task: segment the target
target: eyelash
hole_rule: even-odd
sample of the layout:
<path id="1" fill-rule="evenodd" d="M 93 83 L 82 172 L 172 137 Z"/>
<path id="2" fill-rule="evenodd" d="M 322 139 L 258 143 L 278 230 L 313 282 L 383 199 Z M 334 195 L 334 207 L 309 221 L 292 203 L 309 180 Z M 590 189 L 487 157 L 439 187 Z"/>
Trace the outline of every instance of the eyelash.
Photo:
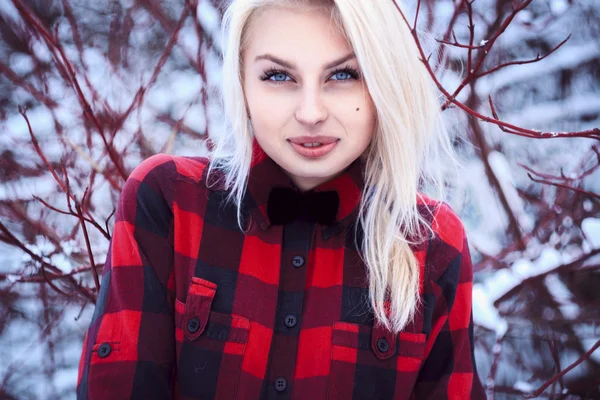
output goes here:
<path id="1" fill-rule="evenodd" d="M 273 67 L 265 71 L 260 77 L 261 81 L 268 81 L 275 84 L 282 84 L 288 81 L 270 81 L 271 77 L 279 74 L 283 74 L 289 76 L 287 72 Z M 349 79 L 341 80 L 339 81 L 344 81 L 353 79 L 356 80 L 360 79 L 360 73 L 357 69 L 350 66 L 346 66 L 333 70 L 330 76 L 333 76 L 340 72 L 346 72 L 350 77 Z"/>

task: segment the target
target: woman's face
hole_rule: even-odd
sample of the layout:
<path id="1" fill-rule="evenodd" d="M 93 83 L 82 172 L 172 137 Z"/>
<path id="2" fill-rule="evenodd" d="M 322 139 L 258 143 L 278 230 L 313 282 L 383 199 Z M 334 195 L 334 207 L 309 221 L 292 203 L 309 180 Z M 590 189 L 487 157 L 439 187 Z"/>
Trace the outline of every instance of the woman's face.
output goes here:
<path id="1" fill-rule="evenodd" d="M 256 139 L 266 154 L 285 170 L 295 184 L 302 190 L 309 190 L 331 179 L 340 173 L 366 150 L 374 133 L 376 113 L 351 47 L 331 24 L 328 12 L 321 9 L 295 10 L 286 8 L 272 7 L 263 10 L 253 17 L 252 26 L 248 33 L 248 45 L 243 53 L 243 86 L 249 114 Z"/>

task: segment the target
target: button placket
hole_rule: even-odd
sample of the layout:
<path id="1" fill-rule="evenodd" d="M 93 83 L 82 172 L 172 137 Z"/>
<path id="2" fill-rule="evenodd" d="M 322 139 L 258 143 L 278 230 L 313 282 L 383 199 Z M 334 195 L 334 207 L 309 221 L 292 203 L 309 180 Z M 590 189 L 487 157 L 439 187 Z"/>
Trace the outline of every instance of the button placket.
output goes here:
<path id="1" fill-rule="evenodd" d="M 282 251 L 276 315 L 273 338 L 269 352 L 269 359 L 265 375 L 270 382 L 268 391 L 274 394 L 290 391 L 296 365 L 297 353 L 303 309 L 307 269 L 311 248 L 311 244 L 316 225 L 312 222 L 301 220 L 297 220 L 283 226 L 281 251 Z"/>

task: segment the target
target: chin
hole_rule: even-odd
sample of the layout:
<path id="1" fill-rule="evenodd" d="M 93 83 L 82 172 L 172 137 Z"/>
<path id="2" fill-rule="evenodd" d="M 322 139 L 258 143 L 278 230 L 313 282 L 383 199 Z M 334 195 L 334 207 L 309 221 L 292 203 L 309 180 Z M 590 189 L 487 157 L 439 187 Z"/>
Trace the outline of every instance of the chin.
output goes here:
<path id="1" fill-rule="evenodd" d="M 279 164 L 290 174 L 305 181 L 317 181 L 326 182 L 334 177 L 344 170 L 348 166 L 344 163 L 342 163 L 338 160 L 337 162 L 331 162 L 334 160 L 325 160 L 325 159 L 318 162 L 311 161 L 307 162 L 302 160 L 297 162 L 291 162 L 289 161 L 283 164 Z"/>

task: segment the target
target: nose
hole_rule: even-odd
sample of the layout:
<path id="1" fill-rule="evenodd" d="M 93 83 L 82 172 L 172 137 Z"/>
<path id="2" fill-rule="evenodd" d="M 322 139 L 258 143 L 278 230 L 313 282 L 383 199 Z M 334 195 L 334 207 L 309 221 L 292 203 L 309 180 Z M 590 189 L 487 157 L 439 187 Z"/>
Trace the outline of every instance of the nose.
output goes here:
<path id="1" fill-rule="evenodd" d="M 303 92 L 300 105 L 298 106 L 295 117 L 302 124 L 312 126 L 326 120 L 328 113 L 322 98 L 322 94 L 319 89 L 308 88 Z"/>

